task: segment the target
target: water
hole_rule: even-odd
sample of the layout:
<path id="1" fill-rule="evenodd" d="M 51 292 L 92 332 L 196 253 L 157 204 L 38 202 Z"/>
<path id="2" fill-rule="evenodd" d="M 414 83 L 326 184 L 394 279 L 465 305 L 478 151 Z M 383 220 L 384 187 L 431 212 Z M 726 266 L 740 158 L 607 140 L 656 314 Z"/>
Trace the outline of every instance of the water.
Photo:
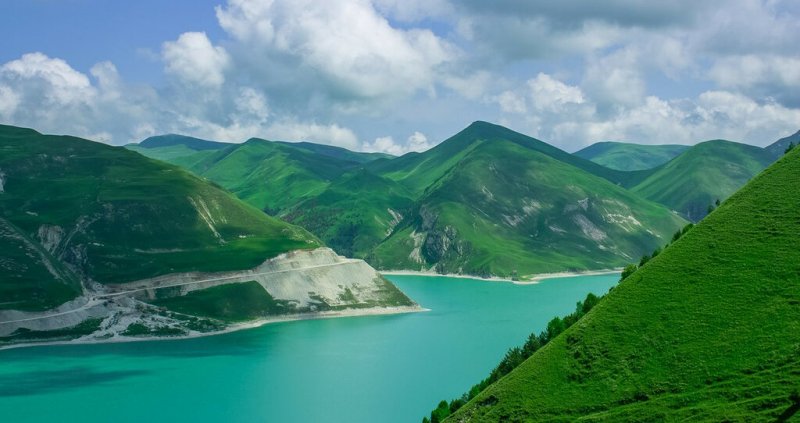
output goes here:
<path id="1" fill-rule="evenodd" d="M 393 276 L 389 278 L 413 299 L 432 311 L 412 314 L 314 320 L 280 323 L 228 334 L 197 339 L 97 345 L 52 346 L 0 351 L 0 420 L 6 422 L 220 422 L 418 422 L 442 399 L 457 397 L 488 374 L 509 347 L 522 344 L 530 331 L 540 331 L 553 316 L 568 314 L 587 293 L 603 294 L 618 281 L 618 275 L 599 275 L 546 280 L 534 286 L 439 277 Z"/>

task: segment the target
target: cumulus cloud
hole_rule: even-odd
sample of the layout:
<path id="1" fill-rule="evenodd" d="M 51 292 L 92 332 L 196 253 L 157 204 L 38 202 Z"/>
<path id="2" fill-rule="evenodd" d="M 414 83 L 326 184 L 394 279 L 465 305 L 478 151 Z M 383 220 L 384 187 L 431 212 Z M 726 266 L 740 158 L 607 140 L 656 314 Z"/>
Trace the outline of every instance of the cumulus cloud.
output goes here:
<path id="1" fill-rule="evenodd" d="M 170 41 L 163 44 L 162 54 L 165 64 L 166 72 L 179 78 L 182 82 L 199 85 L 205 87 L 220 87 L 225 81 L 225 71 L 230 61 L 227 51 L 222 47 L 213 45 L 204 32 L 188 32 L 180 35 L 176 41 Z"/>
<path id="2" fill-rule="evenodd" d="M 300 141 L 308 141 L 339 146 L 354 150 L 358 148 L 358 139 L 354 132 L 347 128 L 334 124 L 325 125 L 313 123 L 305 123 L 289 120 L 275 123 L 265 130 L 269 138 L 277 140 Z"/>
<path id="3" fill-rule="evenodd" d="M 236 142 L 252 137 L 289 140 L 308 140 L 352 148 L 400 154 L 428 149 L 433 144 L 420 131 L 408 136 L 410 128 L 419 128 L 434 139 L 444 139 L 456 129 L 478 119 L 499 121 L 570 150 L 601 139 L 691 143 L 718 136 L 761 144 L 798 129 L 800 100 L 800 59 L 795 40 L 800 38 L 800 9 L 788 0 L 675 1 L 613 0 L 575 5 L 543 0 L 518 1 L 438 0 L 227 0 L 215 10 L 221 34 L 217 39 L 202 32 L 187 32 L 163 43 L 150 59 L 162 66 L 165 78 L 150 85 L 129 83 L 111 62 L 101 62 L 87 70 L 77 70 L 61 59 L 34 52 L 0 65 L 0 120 L 46 131 L 93 137 L 119 144 L 166 131 Z"/>
<path id="4" fill-rule="evenodd" d="M 399 156 L 411 152 L 420 152 L 428 150 L 433 146 L 425 135 L 418 131 L 414 131 L 407 139 L 405 143 L 398 143 L 390 136 L 378 137 L 372 142 L 365 142 L 361 149 L 366 152 L 379 152 Z"/>
<path id="5" fill-rule="evenodd" d="M 800 120 L 800 110 L 784 106 L 773 100 L 757 101 L 745 95 L 723 90 L 708 90 L 696 96 L 666 100 L 652 95 L 627 103 L 622 103 L 612 111 L 604 111 L 597 105 L 607 100 L 603 97 L 594 98 L 575 85 L 570 85 L 548 74 L 541 73 L 517 91 L 503 93 L 495 99 L 507 114 L 506 123 L 513 125 L 518 122 L 519 129 L 571 151 L 600 140 L 612 140 L 651 144 L 691 144 L 708 139 L 723 138 L 763 146 L 786 134 L 796 131 Z M 510 97 L 520 102 L 524 100 L 532 106 L 523 112 L 504 106 L 501 99 Z M 537 98 L 545 100 L 537 104 Z"/>
<path id="6" fill-rule="evenodd" d="M 722 87 L 735 89 L 752 95 L 773 97 L 784 103 L 800 107 L 800 57 L 786 57 L 771 55 L 759 56 L 749 55 L 725 57 L 715 62 L 709 71 L 709 77 Z"/>
<path id="7" fill-rule="evenodd" d="M 340 100 L 346 102 L 384 100 L 388 98 L 414 95 L 417 90 L 432 90 L 437 77 L 436 68 L 452 59 L 455 54 L 455 48 L 430 30 L 421 28 L 400 29 L 394 27 L 367 0 L 335 1 L 278 1 L 230 0 L 226 6 L 217 8 L 217 14 L 220 24 L 238 44 L 238 48 L 234 51 L 243 67 L 254 78 L 267 85 L 282 84 L 287 96 L 292 94 L 302 101 L 317 98 Z"/>
<path id="8" fill-rule="evenodd" d="M 581 104 L 585 102 L 583 94 L 580 88 L 574 86 L 570 86 L 544 73 L 540 73 L 533 79 L 529 80 L 527 84 L 530 89 L 532 102 L 537 109 L 541 109 L 558 110 L 568 103 Z"/>

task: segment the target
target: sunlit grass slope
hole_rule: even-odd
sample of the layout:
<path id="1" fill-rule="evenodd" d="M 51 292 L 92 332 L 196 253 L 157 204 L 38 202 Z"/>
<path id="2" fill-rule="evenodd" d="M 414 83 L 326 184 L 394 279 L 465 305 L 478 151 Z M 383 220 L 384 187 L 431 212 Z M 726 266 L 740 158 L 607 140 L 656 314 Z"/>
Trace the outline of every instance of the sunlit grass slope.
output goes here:
<path id="1" fill-rule="evenodd" d="M 506 377 L 484 391 L 447 421 L 787 421 L 800 410 L 800 213 L 800 150 L 795 150 L 767 169 L 662 253 L 626 279 L 580 321 L 535 354 Z"/>

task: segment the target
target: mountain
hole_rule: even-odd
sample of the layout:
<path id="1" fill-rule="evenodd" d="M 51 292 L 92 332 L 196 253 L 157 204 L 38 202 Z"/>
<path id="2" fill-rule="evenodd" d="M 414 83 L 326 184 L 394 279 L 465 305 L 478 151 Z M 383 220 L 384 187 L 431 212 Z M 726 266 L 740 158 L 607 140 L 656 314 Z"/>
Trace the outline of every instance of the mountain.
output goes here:
<path id="1" fill-rule="evenodd" d="M 578 151 L 573 154 L 606 167 L 617 170 L 626 171 L 645 170 L 654 168 L 669 161 L 689 148 L 689 146 L 679 145 L 645 145 L 616 142 L 598 142 Z"/>
<path id="2" fill-rule="evenodd" d="M 162 135 L 150 137 L 140 142 L 137 146 L 150 149 L 177 146 L 184 146 L 194 151 L 213 150 L 218 150 L 226 147 L 230 145 L 229 143 L 210 141 L 192 137 L 174 134 L 165 134 L 167 135 Z"/>
<path id="3" fill-rule="evenodd" d="M 533 273 L 604 268 L 624 265 L 666 241 L 685 222 L 664 207 L 640 198 L 606 178 L 620 174 L 571 155 L 539 141 L 495 125 L 477 122 L 429 151 L 375 164 L 374 170 L 406 187 L 417 196 L 414 207 L 396 227 L 388 238 L 378 245 L 368 259 L 375 267 L 394 269 L 434 269 L 443 272 L 524 277 Z"/>
<path id="4" fill-rule="evenodd" d="M 241 145 L 225 147 L 198 159 L 195 152 L 188 166 L 185 159 L 174 156 L 165 158 L 225 187 L 250 204 L 310 230 L 338 252 L 363 258 L 381 269 L 431 269 L 448 272 L 525 277 L 533 273 L 567 270 L 607 268 L 623 265 L 666 241 L 685 222 L 665 208 L 628 192 L 623 186 L 638 183 L 652 171 L 628 172 L 612 170 L 506 128 L 484 122 L 475 122 L 459 133 L 424 153 L 410 153 L 395 159 L 304 143 L 286 143 L 253 139 Z M 154 152 L 139 148 L 146 155 Z"/>
<path id="5" fill-rule="evenodd" d="M 318 195 L 300 202 L 283 216 L 286 220 L 298 225 L 316 234 L 339 253 L 349 256 L 367 257 L 376 246 L 386 239 L 414 206 L 413 195 L 402 185 L 387 178 L 381 177 L 362 168 L 347 173 L 336 179 Z"/>
<path id="6" fill-rule="evenodd" d="M 137 144 L 129 144 L 124 147 L 127 149 L 138 152 L 148 157 L 164 161 L 184 167 L 188 168 L 219 150 L 221 150 L 231 146 L 233 144 L 206 140 L 185 136 L 173 134 L 162 135 L 150 137 Z"/>
<path id="7" fill-rule="evenodd" d="M 236 198 L 232 194 L 175 166 L 149 159 L 129 150 L 72 137 L 43 135 L 28 129 L 0 125 L 0 250 L 5 251 L 0 261 L 0 342 L 31 338 L 31 330 L 48 339 L 48 333 L 83 324 L 89 319 L 100 319 L 104 325 L 134 324 L 147 328 L 168 328 L 173 334 L 194 332 L 187 322 L 164 311 L 179 302 L 182 313 L 209 320 L 201 327 L 217 328 L 228 323 L 225 316 L 239 301 L 253 301 L 250 318 L 262 318 L 268 315 L 382 305 L 412 305 L 407 298 L 362 261 L 338 257 L 307 231 L 268 215 Z M 114 337 L 126 329 L 117 326 L 115 332 L 104 326 L 104 334 Z M 195 306 L 199 314 L 186 312 Z M 304 267 L 313 267 L 314 271 L 302 272 Z"/>
<path id="8" fill-rule="evenodd" d="M 795 182 L 800 181 L 800 150 L 795 150 L 759 175 L 688 232 L 616 287 L 587 314 L 501 380 L 491 385 L 447 421 L 491 421 L 793 421 L 800 409 L 800 281 L 797 236 L 800 231 L 800 199 Z"/>
<path id="9" fill-rule="evenodd" d="M 162 144 L 143 146 L 149 139 L 138 145 L 130 145 L 128 148 L 150 157 L 176 164 L 225 187 L 250 204 L 273 215 L 286 214 L 292 206 L 325 190 L 333 179 L 367 162 L 392 157 L 376 153 L 357 153 L 338 147 L 303 142 L 295 143 L 273 141 L 253 138 L 241 144 L 212 143 L 220 148 L 197 150 L 192 147 L 193 142 L 166 145 Z"/>
<path id="10" fill-rule="evenodd" d="M 791 135 L 780 139 L 775 142 L 764 148 L 774 161 L 775 160 L 783 155 L 789 145 L 793 143 L 795 146 L 800 145 L 800 130 Z"/>
<path id="11" fill-rule="evenodd" d="M 457 134 L 424 153 L 410 153 L 393 160 L 375 162 L 368 166 L 372 171 L 404 184 L 418 194 L 444 175 L 455 164 L 482 142 L 489 142 L 499 140 L 515 144 L 526 149 L 536 151 L 564 163 L 605 179 L 615 184 L 626 186 L 634 185 L 650 174 L 646 172 L 626 172 L 614 170 L 568 153 L 544 142 L 501 126 L 481 121 L 476 121 Z"/>
<path id="12" fill-rule="evenodd" d="M 713 140 L 697 144 L 664 165 L 656 169 L 644 180 L 632 188 L 633 192 L 653 201 L 663 204 L 676 211 L 689 220 L 697 221 L 706 215 L 709 206 L 714 204 L 717 200 L 724 200 L 736 191 L 773 161 L 772 157 L 763 149 L 750 145 L 721 140 Z"/>

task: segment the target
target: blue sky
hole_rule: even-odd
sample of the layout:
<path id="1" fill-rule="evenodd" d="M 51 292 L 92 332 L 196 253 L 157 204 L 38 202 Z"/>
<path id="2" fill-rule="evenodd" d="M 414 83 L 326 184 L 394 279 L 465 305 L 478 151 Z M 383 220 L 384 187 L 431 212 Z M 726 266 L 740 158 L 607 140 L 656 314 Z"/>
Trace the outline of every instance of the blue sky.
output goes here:
<path id="1" fill-rule="evenodd" d="M 800 128 L 800 7 L 795 1 L 722 0 L 655 2 L 632 0 L 587 1 L 371 0 L 187 0 L 126 2 L 98 0 L 4 0 L 0 24 L 0 122 L 32 127 L 44 132 L 74 134 L 118 145 L 169 132 L 236 142 L 255 136 L 271 139 L 308 140 L 367 151 L 398 153 L 429 148 L 477 119 L 497 122 L 572 151 L 599 140 L 688 144 L 719 137 L 763 146 Z"/>

